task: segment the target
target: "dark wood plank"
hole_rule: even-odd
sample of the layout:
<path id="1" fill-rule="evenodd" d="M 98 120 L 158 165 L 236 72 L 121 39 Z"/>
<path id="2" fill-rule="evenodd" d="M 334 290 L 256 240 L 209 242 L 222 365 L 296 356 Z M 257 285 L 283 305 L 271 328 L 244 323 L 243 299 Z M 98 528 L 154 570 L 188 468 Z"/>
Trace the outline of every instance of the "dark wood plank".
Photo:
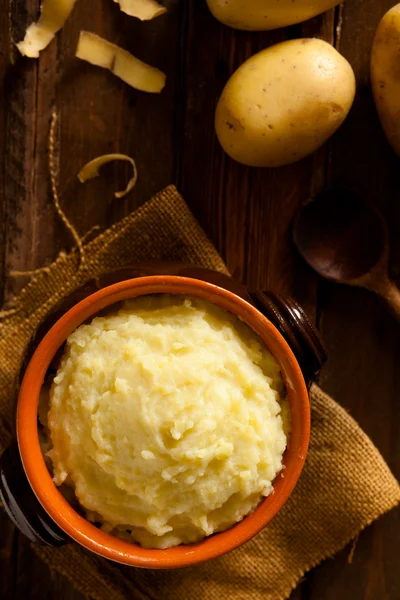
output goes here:
<path id="1" fill-rule="evenodd" d="M 5 178 L 5 164 L 3 160 L 0 160 L 0 303 L 2 306 L 4 299 L 5 261 L 5 244 L 4 244 L 6 225 Z M 10 36 L 9 17 L 6 11 L 0 11 L 0 37 L 1 41 L 0 64 L 0 91 L 3 99 L 5 93 L 7 74 L 10 62 L 9 50 L 10 42 Z M 6 146 L 6 137 L 4 133 L 6 125 L 6 103 L 0 100 L 0 129 L 2 133 L 0 136 L 0 156 L 4 157 Z"/>
<path id="2" fill-rule="evenodd" d="M 41 265 L 54 255 L 49 251 L 53 246 L 51 235 L 53 228 L 49 227 L 46 158 L 47 141 L 45 120 L 49 113 L 52 102 L 52 88 L 47 84 L 54 75 L 53 62 L 53 48 L 41 62 L 22 59 L 11 44 L 11 40 L 18 40 L 22 38 L 25 28 L 37 14 L 37 2 L 18 2 L 12 3 L 10 19 L 7 23 L 7 44 L 2 47 L 7 63 L 2 81 L 4 86 L 4 142 L 6 149 L 2 163 L 3 175 L 2 182 L 4 210 L 1 246 L 4 252 L 5 272 L 31 269 Z M 46 567 L 39 563 L 30 547 L 29 542 L 15 531 L 7 517 L 2 514 L 0 523 L 1 533 L 0 590 L 1 598 L 28 598 L 73 597 L 72 586 L 59 576 L 57 588 Z M 1 278 L 5 288 L 5 299 L 10 302 L 24 281 Z"/>
<path id="3" fill-rule="evenodd" d="M 3 600 L 14 600 L 16 567 L 17 561 L 15 552 L 18 535 L 7 515 L 0 509 L 0 598 Z"/>
<path id="4" fill-rule="evenodd" d="M 180 130 L 182 149 L 182 164 L 179 174 L 178 183 L 195 214 L 221 252 L 234 276 L 253 287 L 272 288 L 279 292 L 295 294 L 312 313 L 315 305 L 315 280 L 311 274 L 306 272 L 292 249 L 290 234 L 290 225 L 299 204 L 323 186 L 326 157 L 326 148 L 300 163 L 276 170 L 247 168 L 229 159 L 220 148 L 214 132 L 214 113 L 217 100 L 230 74 L 251 54 L 288 37 L 312 36 L 318 34 L 329 40 L 333 40 L 333 11 L 300 27 L 265 33 L 240 32 L 225 27 L 213 19 L 204 2 L 187 3 L 187 26 L 183 52 L 185 58 L 184 73 L 185 120 Z M 208 31 L 207 48 L 201 42 L 203 31 Z"/>
<path id="5" fill-rule="evenodd" d="M 330 360 L 321 377 L 322 386 L 347 408 L 378 447 L 396 475 L 400 476 L 399 408 L 400 374 L 398 368 L 400 356 L 400 329 L 375 298 L 366 291 L 320 283 L 320 323 L 323 336 L 328 345 Z M 344 5 L 339 48 L 353 66 L 357 79 L 357 94 L 355 104 L 347 121 L 331 142 L 330 181 L 355 187 L 380 206 L 388 221 L 392 239 L 392 269 L 394 276 L 399 265 L 400 249 L 400 208 L 395 198 L 399 198 L 398 160 L 384 138 L 375 110 L 369 85 L 369 57 L 373 36 L 379 20 L 392 3 L 386 0 L 355 0 Z M 398 559 L 400 552 L 400 512 L 397 508 L 362 533 L 355 548 L 353 564 L 347 564 L 350 546 L 332 560 L 326 562 L 313 571 L 311 600 L 332 600 L 338 597 L 355 600 L 394 600 L 399 596 L 400 582 Z"/>
<path id="6" fill-rule="evenodd" d="M 11 600 L 84 600 L 84 596 L 75 590 L 69 580 L 59 574 L 50 572 L 50 570 L 37 556 L 33 551 L 29 541 L 20 535 L 16 552 L 17 562 L 17 567 L 15 575 L 15 590 Z"/>
<path id="7" fill-rule="evenodd" d="M 5 136 L 6 150 L 3 161 L 5 177 L 4 193 L 5 211 L 5 219 L 4 241 L 6 274 L 11 269 L 32 269 L 34 249 L 31 232 L 36 203 L 33 191 L 35 175 L 36 101 L 38 61 L 23 61 L 13 46 L 8 45 L 6 51 L 11 57 L 8 63 L 6 76 L 4 82 L 4 104 L 6 108 Z M 28 6 L 20 0 L 11 5 L 9 41 L 22 38 L 25 29 L 35 14 L 33 2 Z M 5 289 L 5 301 L 10 300 L 16 290 L 7 279 Z M 30 223 L 29 232 L 25 235 L 25 223 Z"/>
<path id="8" fill-rule="evenodd" d="M 18 198 L 19 194 L 24 195 L 25 181 L 19 182 L 19 175 L 21 171 L 21 150 L 23 134 L 21 125 L 25 118 L 20 106 L 21 97 L 24 93 L 21 88 L 21 81 L 14 81 L 12 76 L 14 53 L 12 45 L 11 19 L 10 10 L 0 10 L 0 90 L 1 94 L 0 107 L 0 222 L 0 304 L 3 305 L 5 299 L 6 273 L 8 268 L 7 261 L 8 252 L 13 251 L 12 243 L 8 233 L 14 234 L 18 226 L 17 221 L 23 200 Z M 15 578 L 17 566 L 17 553 L 18 535 L 7 515 L 0 507 L 0 597 L 4 600 L 14 600 L 15 590 Z M 23 25 L 25 20 L 30 16 L 14 2 L 12 17 Z M 8 217 L 10 203 L 9 198 L 13 199 L 13 211 L 16 218 L 11 223 Z M 19 135 L 13 136 L 18 128 Z"/>

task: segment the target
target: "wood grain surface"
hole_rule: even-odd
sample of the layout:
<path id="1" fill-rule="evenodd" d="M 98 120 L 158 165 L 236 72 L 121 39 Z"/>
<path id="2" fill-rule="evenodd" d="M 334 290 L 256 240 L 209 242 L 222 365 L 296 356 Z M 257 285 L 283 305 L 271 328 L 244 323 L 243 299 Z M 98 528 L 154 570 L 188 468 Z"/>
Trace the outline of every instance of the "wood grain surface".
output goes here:
<path id="1" fill-rule="evenodd" d="M 221 26 L 209 13 L 205 0 L 168 0 L 169 14 L 146 24 L 122 14 L 112 0 L 79 0 L 64 29 L 37 61 L 20 57 L 13 44 L 22 38 L 26 27 L 38 14 L 38 0 L 3 0 L 0 17 L 0 301 L 6 305 L 27 281 L 27 277 L 10 276 L 10 272 L 34 269 L 50 263 L 61 250 L 70 248 L 73 240 L 58 218 L 51 202 L 48 170 L 47 141 L 52 111 L 58 114 L 59 160 L 59 187 L 62 205 L 81 235 L 96 225 L 103 228 L 121 218 L 169 183 L 176 183 L 194 213 L 227 262 L 234 276 L 254 288 L 268 288 L 295 296 L 317 322 L 329 349 L 330 359 L 321 376 L 321 386 L 348 409 L 374 441 L 394 471 L 400 478 L 400 329 L 371 294 L 318 280 L 297 255 L 291 243 L 291 222 L 299 205 L 330 182 L 354 186 L 378 205 L 388 221 L 392 238 L 391 275 L 400 282 L 400 163 L 385 140 L 376 115 L 369 84 L 369 56 L 374 32 L 381 16 L 393 3 L 389 0 L 353 0 L 306 23 L 278 31 L 262 33 L 237 32 Z M 249 55 L 280 40 L 306 36 L 321 37 L 336 45 L 353 66 L 357 79 L 357 97 L 348 119 L 331 141 L 314 155 L 294 165 L 274 170 L 245 168 L 225 157 L 214 135 L 213 122 L 216 101 L 229 75 Z M 352 564 L 348 564 L 349 548 L 314 569 L 293 593 L 290 600 L 400 600 L 400 510 L 394 510 L 359 535 Z M 0 600 L 83 600 L 64 578 L 51 575 L 35 556 L 26 540 L 15 532 L 7 517 L 0 512 Z M 168 73 L 168 85 L 160 97 L 133 91 L 108 73 L 73 58 L 80 29 L 91 30 L 119 44 Z M 112 193 L 124 185 L 130 171 L 117 163 L 104 168 L 101 177 L 82 186 L 75 177 L 83 163 L 101 153 L 116 151 L 132 155 L 137 161 L 140 179 L 132 195 L 116 202 Z"/>

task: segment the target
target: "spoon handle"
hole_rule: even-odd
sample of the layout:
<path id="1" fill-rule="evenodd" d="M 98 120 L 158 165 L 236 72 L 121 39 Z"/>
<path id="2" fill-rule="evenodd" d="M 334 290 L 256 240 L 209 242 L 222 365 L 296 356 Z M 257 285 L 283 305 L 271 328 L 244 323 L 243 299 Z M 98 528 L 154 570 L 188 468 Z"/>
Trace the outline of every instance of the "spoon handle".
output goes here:
<path id="1" fill-rule="evenodd" d="M 383 299 L 387 307 L 391 313 L 396 319 L 400 324 L 400 292 L 396 285 L 388 278 L 383 280 L 380 284 L 370 288 L 376 293 Z"/>

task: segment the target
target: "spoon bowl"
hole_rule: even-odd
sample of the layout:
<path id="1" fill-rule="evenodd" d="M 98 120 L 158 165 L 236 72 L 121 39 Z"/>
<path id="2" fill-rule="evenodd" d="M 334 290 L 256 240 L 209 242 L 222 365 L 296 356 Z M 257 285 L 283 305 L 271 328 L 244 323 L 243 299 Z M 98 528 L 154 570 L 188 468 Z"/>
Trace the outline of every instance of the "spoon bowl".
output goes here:
<path id="1" fill-rule="evenodd" d="M 368 289 L 378 294 L 384 301 L 395 317 L 400 321 L 400 292 L 388 276 L 389 238 L 387 224 L 378 209 L 350 189 L 330 188 L 321 193 L 302 207 L 296 216 L 293 229 L 293 240 L 299 252 L 308 264 L 321 276 L 334 281 Z"/>
<path id="2" fill-rule="evenodd" d="M 388 237 L 387 226 L 381 214 L 373 206 L 351 191 L 330 189 L 323 192 L 303 207 L 297 215 L 294 226 L 294 242 L 300 253 L 310 266 L 322 276 L 336 281 L 345 282 L 359 278 L 368 273 L 380 260 L 388 243 Z"/>

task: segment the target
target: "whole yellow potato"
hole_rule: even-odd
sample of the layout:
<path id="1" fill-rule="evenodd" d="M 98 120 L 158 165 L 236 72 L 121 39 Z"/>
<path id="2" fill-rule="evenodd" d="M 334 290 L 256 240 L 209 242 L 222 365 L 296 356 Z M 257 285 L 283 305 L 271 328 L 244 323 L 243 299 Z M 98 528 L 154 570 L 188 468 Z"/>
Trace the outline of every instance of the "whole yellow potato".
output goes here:
<path id="1" fill-rule="evenodd" d="M 374 98 L 380 119 L 387 138 L 396 153 L 400 156 L 400 3 L 386 13 L 380 22 L 374 39 L 371 57 L 371 81 Z"/>
<path id="2" fill-rule="evenodd" d="M 223 148 L 229 156 L 241 163 L 251 166 L 278 166 L 294 162 L 312 153 L 326 141 L 343 122 L 353 102 L 355 91 L 355 78 L 351 66 L 329 43 L 318 39 L 299 39 L 284 42 L 266 49 L 253 56 L 240 66 L 227 83 L 217 104 L 215 119 L 216 133 Z"/>
<path id="3" fill-rule="evenodd" d="M 304 21 L 324 12 L 340 3 L 340 0 L 207 0 L 208 6 L 215 17 L 224 24 L 234 28 L 245 30 L 268 30 L 283 27 Z"/>

